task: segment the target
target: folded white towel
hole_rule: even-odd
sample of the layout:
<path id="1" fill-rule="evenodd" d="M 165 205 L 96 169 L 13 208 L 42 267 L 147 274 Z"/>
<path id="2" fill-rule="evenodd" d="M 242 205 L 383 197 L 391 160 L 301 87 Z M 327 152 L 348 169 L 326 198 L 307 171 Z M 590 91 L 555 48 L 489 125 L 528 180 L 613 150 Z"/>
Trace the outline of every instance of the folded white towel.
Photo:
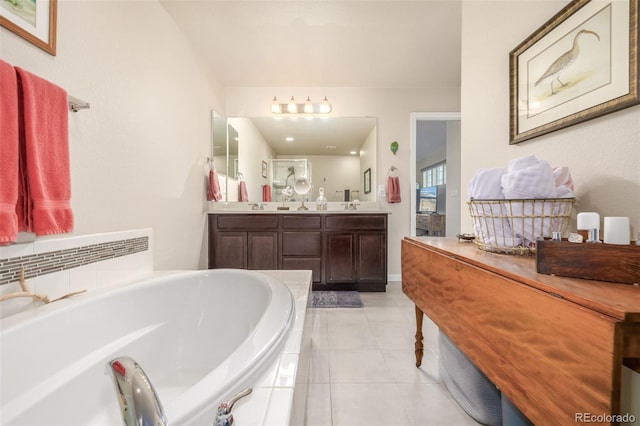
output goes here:
<path id="1" fill-rule="evenodd" d="M 501 186 L 501 180 L 506 171 L 500 168 L 482 168 L 484 169 L 479 169 L 469 182 L 468 187 L 468 194 L 471 199 L 503 199 L 504 197 Z"/>
<path id="2" fill-rule="evenodd" d="M 540 198 L 557 198 L 556 181 L 552 168 L 547 161 L 537 159 L 534 154 L 529 156 L 511 160 L 509 164 L 509 171 L 502 176 L 501 183 L 504 196 L 507 199 Z"/>

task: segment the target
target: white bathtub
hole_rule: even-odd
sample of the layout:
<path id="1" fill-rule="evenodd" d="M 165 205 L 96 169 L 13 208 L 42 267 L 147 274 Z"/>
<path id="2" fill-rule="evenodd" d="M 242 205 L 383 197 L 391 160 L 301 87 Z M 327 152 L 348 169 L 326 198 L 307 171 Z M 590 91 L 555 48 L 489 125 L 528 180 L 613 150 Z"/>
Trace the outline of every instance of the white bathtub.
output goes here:
<path id="1" fill-rule="evenodd" d="M 278 356 L 293 321 L 294 301 L 290 290 L 277 279 L 257 272 L 233 270 L 179 272 L 103 291 L 92 292 L 3 319 L 0 323 L 0 425 L 122 425 L 111 377 L 104 372 L 107 361 L 118 356 L 130 356 L 142 366 L 158 393 L 170 425 L 197 424 L 212 425 L 217 405 L 242 388 L 250 386 Z"/>

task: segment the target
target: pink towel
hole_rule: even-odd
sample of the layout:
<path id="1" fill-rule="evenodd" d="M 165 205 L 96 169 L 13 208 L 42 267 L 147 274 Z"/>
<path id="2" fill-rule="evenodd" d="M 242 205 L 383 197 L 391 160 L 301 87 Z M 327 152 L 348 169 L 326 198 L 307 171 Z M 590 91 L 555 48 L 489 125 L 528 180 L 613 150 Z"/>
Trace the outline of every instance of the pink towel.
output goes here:
<path id="1" fill-rule="evenodd" d="M 65 90 L 17 66 L 18 88 L 21 104 L 19 110 L 19 122 L 22 127 L 20 135 L 21 140 L 20 177 L 23 183 L 19 195 L 17 214 L 24 230 L 34 232 L 39 235 L 66 233 L 73 230 L 73 215 L 70 204 L 71 190 L 68 133 L 68 97 Z"/>
<path id="2" fill-rule="evenodd" d="M 272 200 L 271 190 L 271 186 L 269 185 L 263 185 L 263 192 L 262 201 L 265 202 L 271 202 Z"/>
<path id="3" fill-rule="evenodd" d="M 12 65 L 0 60 L 0 135 L 1 139 L 0 148 L 0 246 L 16 241 L 18 232 L 18 218 L 16 214 L 16 206 L 18 199 L 18 182 L 19 170 L 18 166 L 19 146 L 18 103 L 18 90 L 16 72 Z"/>
<path id="4" fill-rule="evenodd" d="M 387 193 L 387 199 L 388 203 L 397 203 L 401 202 L 400 187 L 399 176 L 388 176 Z"/>
<path id="5" fill-rule="evenodd" d="M 222 194 L 220 188 L 218 176 L 215 170 L 210 170 L 209 173 L 208 192 L 207 196 L 207 200 L 212 201 L 219 201 L 223 199 Z"/>
<path id="6" fill-rule="evenodd" d="M 240 180 L 239 187 L 239 201 L 244 202 L 248 201 L 248 196 L 246 184 L 244 180 Z"/>

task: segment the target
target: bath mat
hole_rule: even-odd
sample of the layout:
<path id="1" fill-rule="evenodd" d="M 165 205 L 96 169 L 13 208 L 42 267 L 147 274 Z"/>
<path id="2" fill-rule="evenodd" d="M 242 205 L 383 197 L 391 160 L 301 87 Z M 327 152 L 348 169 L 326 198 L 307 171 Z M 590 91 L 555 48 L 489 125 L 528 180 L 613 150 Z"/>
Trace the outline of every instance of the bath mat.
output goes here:
<path id="1" fill-rule="evenodd" d="M 364 306 L 358 292 L 356 291 L 312 291 L 312 308 L 361 308 Z"/>

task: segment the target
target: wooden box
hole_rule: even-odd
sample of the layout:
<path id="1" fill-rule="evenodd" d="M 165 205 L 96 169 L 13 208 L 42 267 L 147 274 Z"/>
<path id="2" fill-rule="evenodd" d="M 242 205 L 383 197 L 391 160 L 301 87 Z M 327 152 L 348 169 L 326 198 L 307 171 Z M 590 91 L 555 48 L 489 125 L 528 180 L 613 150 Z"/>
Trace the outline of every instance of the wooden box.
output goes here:
<path id="1" fill-rule="evenodd" d="M 536 254 L 536 267 L 538 273 L 561 276 L 629 284 L 640 284 L 640 246 L 634 245 L 617 245 L 598 243 L 571 243 L 565 241 L 538 240 Z"/>

